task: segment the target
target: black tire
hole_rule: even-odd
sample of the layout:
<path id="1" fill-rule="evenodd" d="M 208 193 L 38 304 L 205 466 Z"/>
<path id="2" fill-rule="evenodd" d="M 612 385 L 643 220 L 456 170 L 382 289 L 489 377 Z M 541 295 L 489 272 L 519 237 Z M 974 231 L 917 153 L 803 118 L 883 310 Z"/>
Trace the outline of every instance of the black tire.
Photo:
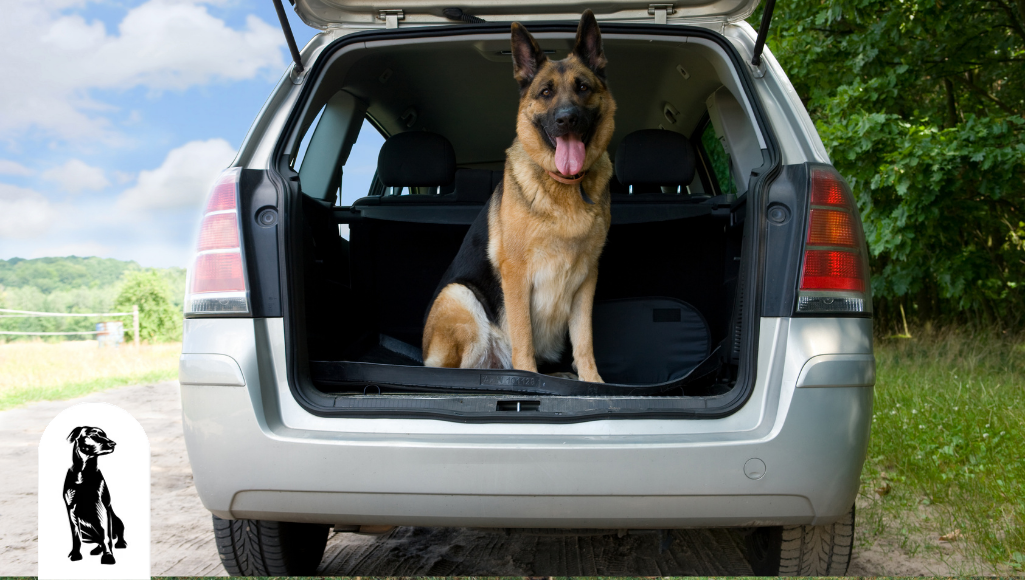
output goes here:
<path id="1" fill-rule="evenodd" d="M 225 569 L 232 576 L 302 576 L 314 574 L 323 556 L 330 527 L 324 525 L 252 520 L 225 520 L 213 515 L 214 532 L 220 558 Z"/>
<path id="2" fill-rule="evenodd" d="M 758 528 L 746 538 L 747 558 L 754 574 L 760 576 L 846 576 L 852 555 L 855 520 L 855 510 L 853 505 L 846 515 L 833 524 L 821 526 L 804 525 Z"/>

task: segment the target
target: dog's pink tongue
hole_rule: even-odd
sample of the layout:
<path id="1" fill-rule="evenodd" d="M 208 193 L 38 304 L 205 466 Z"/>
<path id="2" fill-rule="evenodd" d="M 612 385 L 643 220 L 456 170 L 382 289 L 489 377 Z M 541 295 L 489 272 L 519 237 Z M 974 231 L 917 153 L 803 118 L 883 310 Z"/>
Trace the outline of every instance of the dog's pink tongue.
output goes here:
<path id="1" fill-rule="evenodd" d="M 558 170 L 562 175 L 569 176 L 575 175 L 580 172 L 583 166 L 585 157 L 585 146 L 581 140 L 576 135 L 568 134 L 567 135 L 556 138 L 556 142 L 555 163 Z"/>

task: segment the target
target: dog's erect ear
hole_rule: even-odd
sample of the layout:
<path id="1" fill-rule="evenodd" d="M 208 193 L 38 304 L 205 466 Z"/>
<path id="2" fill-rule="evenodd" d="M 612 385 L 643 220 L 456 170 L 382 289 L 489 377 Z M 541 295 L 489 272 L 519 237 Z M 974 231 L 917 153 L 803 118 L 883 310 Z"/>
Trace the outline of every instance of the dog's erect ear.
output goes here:
<path id="1" fill-rule="evenodd" d="M 518 21 L 511 24 L 511 43 L 514 68 L 514 76 L 523 91 L 529 86 L 538 72 L 548 59 L 532 35 Z"/>
<path id="2" fill-rule="evenodd" d="M 82 432 L 89 428 L 85 426 L 80 426 L 73 429 L 69 435 L 67 439 L 68 441 L 73 442 L 81 436 Z"/>
<path id="3" fill-rule="evenodd" d="M 604 81 L 607 61 L 603 52 L 601 34 L 595 17 L 591 9 L 586 9 L 583 14 L 579 23 L 575 44 L 573 52 L 581 61 L 588 68 Z"/>

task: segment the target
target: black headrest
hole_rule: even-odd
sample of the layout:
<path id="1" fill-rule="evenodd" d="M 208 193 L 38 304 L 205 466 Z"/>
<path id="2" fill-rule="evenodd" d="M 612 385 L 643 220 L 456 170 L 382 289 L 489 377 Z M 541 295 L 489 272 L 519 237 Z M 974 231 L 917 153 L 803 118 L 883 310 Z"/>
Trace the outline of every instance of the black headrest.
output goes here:
<path id="1" fill-rule="evenodd" d="M 693 147 L 687 138 L 680 134 L 669 130 L 648 129 L 636 131 L 628 135 L 620 142 L 615 155 L 615 168 L 618 179 L 623 185 L 657 185 L 661 186 L 686 185 L 692 182 L 695 170 L 695 155 Z"/>
<path id="2" fill-rule="evenodd" d="M 453 182 L 456 164 L 454 150 L 450 142 L 444 137 L 437 134 L 419 131 L 396 134 L 390 137 L 381 148 L 378 161 L 378 177 L 386 187 L 417 187 L 449 185 Z"/>

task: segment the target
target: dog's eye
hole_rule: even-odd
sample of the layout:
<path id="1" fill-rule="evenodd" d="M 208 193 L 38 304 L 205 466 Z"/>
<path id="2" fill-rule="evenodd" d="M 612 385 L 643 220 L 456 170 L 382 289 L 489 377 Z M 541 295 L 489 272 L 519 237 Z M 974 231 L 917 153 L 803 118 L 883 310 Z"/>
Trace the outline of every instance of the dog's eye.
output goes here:
<path id="1" fill-rule="evenodd" d="M 578 86 L 578 91 L 581 92 L 585 92 L 589 90 L 589 86 L 588 85 L 584 83 L 580 83 Z"/>
<path id="2" fill-rule="evenodd" d="M 547 88 L 546 88 L 542 90 L 541 95 L 541 96 L 545 97 L 549 97 L 553 94 L 552 93 L 551 89 Z"/>

